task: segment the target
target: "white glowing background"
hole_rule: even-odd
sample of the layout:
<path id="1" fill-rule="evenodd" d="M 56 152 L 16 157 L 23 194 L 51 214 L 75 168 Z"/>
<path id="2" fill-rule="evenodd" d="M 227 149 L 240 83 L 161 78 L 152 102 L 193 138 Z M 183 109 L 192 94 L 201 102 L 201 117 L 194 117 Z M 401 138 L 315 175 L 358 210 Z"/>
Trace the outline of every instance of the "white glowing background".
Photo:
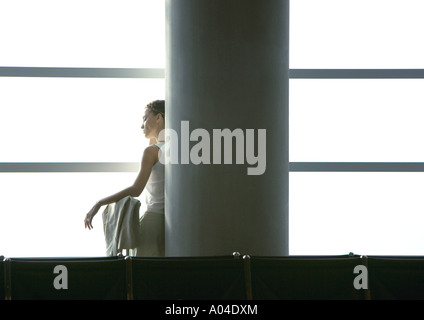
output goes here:
<path id="1" fill-rule="evenodd" d="M 0 162 L 76 162 L 139 161 L 146 142 L 140 130 L 143 107 L 148 101 L 165 98 L 164 79 L 0 78 Z M 0 0 L 0 66 L 33 67 L 165 68 L 165 20 L 164 1 L 152 0 L 72 0 Z M 424 187 L 424 173 L 290 173 L 290 254 L 345 254 L 351 251 L 360 254 L 424 254 L 424 207 L 421 200 Z M 423 80 L 299 80 L 290 80 L 290 161 L 389 161 L 424 162 L 424 153 L 420 142 L 424 132 L 422 122 L 424 111 Z M 419 0 L 292 0 L 291 4 L 290 68 L 424 68 L 424 45 L 422 39 L 424 2 Z M 0 173 L 0 254 L 7 256 L 103 256 L 105 249 L 100 212 L 94 220 L 94 231 L 84 230 L 83 218 L 95 201 L 128 186 L 135 179 L 135 173 Z"/>

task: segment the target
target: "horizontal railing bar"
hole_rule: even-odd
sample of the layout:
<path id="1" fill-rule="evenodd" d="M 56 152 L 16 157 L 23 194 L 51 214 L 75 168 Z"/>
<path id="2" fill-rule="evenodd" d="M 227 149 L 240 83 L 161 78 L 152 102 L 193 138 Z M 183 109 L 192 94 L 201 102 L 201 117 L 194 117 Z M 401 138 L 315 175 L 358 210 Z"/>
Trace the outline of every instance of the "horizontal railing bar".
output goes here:
<path id="1" fill-rule="evenodd" d="M 289 167 L 289 172 L 424 172 L 424 163 L 418 162 L 290 162 Z"/>
<path id="2" fill-rule="evenodd" d="M 135 163 L 131 162 L 2 162 L 0 165 L 0 172 L 71 172 L 138 172 L 140 164 L 136 162 Z"/>
<path id="3" fill-rule="evenodd" d="M 163 68 L 67 68 L 33 67 L 0 67 L 0 77 L 64 77 L 87 78 L 165 78 L 165 72 Z"/>
<path id="4" fill-rule="evenodd" d="M 410 78 L 417 79 L 424 78 L 424 69 L 289 69 L 289 79 L 412 79 Z"/>
<path id="5" fill-rule="evenodd" d="M 0 77 L 66 77 L 99 78 L 165 78 L 165 68 L 74 68 L 38 67 L 0 67 Z M 417 79 L 424 78 L 424 69 L 289 69 L 289 79 L 412 79 Z"/>

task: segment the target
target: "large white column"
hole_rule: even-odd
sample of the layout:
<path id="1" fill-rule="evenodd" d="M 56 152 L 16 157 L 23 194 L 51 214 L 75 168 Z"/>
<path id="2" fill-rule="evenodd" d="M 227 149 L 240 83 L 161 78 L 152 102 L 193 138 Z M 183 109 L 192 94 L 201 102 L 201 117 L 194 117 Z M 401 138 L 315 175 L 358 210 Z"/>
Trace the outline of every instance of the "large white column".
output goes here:
<path id="1" fill-rule="evenodd" d="M 166 219 L 166 256 L 197 256 L 226 255 L 236 251 L 242 254 L 259 255 L 288 255 L 288 65 L 289 43 L 289 0 L 166 0 L 166 29 L 167 49 L 166 82 L 166 127 L 175 130 L 180 140 L 170 140 L 174 147 L 178 141 L 179 163 L 166 165 L 165 209 Z M 241 147 L 240 141 L 232 140 L 232 164 L 225 164 L 223 159 L 229 155 L 222 146 L 220 164 L 214 163 L 214 153 L 217 158 L 213 129 L 227 129 L 243 137 L 243 159 L 236 163 L 237 145 Z M 206 154 L 206 145 L 210 146 L 210 164 L 195 164 L 198 147 Z M 256 164 L 249 151 L 253 143 L 255 148 L 254 156 L 260 156 Z M 256 168 L 256 175 L 248 173 L 248 168 Z M 246 141 L 253 131 L 254 141 Z M 265 162 L 266 168 L 262 175 L 260 168 Z M 197 142 L 194 136 L 195 132 L 201 134 Z M 192 135 L 192 141 L 188 142 L 187 132 Z M 266 134 L 266 143 L 261 136 L 259 132 Z M 210 141 L 206 141 L 205 132 L 209 134 Z M 192 151 L 192 157 L 187 153 L 187 149 Z M 193 132 L 199 128 L 206 130 Z"/>

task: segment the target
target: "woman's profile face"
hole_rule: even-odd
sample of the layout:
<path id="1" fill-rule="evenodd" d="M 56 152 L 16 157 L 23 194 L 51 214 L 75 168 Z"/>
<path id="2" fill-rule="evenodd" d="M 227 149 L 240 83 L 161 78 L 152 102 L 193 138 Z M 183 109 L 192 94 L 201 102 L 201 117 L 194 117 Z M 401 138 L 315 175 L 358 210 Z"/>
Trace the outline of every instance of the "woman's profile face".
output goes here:
<path id="1" fill-rule="evenodd" d="M 145 137 L 149 139 L 152 138 L 156 138 L 157 134 L 157 127 L 158 127 L 156 119 L 157 118 L 151 110 L 147 109 L 146 108 L 143 118 L 143 122 L 141 128 L 143 131 Z"/>

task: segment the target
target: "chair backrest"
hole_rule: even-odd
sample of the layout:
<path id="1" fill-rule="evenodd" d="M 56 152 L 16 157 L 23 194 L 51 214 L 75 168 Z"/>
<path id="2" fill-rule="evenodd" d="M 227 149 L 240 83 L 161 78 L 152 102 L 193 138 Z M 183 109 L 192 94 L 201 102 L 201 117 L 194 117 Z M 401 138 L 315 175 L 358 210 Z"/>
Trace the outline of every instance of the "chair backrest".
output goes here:
<path id="1" fill-rule="evenodd" d="M 160 258 L 147 258 L 135 257 L 131 258 L 133 291 L 134 299 L 193 299 L 197 300 L 206 299 L 214 300 L 227 299 L 246 299 L 246 289 L 245 284 L 243 260 L 232 256 L 222 256 L 220 257 Z"/>
<path id="2" fill-rule="evenodd" d="M 371 299 L 382 299 L 387 300 L 391 299 L 400 300 L 404 299 L 413 300 L 420 300 L 424 299 L 424 256 L 368 256 L 368 272 L 370 292 Z"/>
<path id="3" fill-rule="evenodd" d="M 121 257 L 109 257 L 105 258 L 9 258 L 10 296 L 12 300 L 25 299 L 29 299 L 33 300 L 40 299 L 46 300 L 65 299 L 69 300 L 76 299 L 127 299 L 127 284 L 125 260 Z"/>
<path id="4" fill-rule="evenodd" d="M 360 256 L 347 256 L 299 256 L 277 257 L 251 257 L 250 262 L 250 267 L 253 299 L 292 299 L 297 300 L 306 299 L 310 300 L 315 299 L 321 299 L 325 300 L 334 299 L 361 300 L 365 299 L 365 290 L 359 290 L 354 287 L 354 279 L 358 275 L 354 273 L 355 266 L 363 264 Z"/>

